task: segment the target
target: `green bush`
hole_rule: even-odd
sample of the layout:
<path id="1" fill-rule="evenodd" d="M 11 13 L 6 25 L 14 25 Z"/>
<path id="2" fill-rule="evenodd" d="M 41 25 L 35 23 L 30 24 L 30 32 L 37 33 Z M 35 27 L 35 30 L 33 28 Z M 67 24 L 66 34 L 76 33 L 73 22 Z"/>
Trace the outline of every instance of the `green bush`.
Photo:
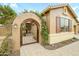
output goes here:
<path id="1" fill-rule="evenodd" d="M 0 49 L 0 56 L 8 56 L 10 53 L 11 52 L 9 46 L 9 41 L 7 40 L 9 40 L 7 36 L 3 41 Z"/>
<path id="2" fill-rule="evenodd" d="M 41 30 L 42 28 L 41 32 L 42 36 L 44 40 L 43 40 L 45 44 L 48 44 L 48 37 L 49 31 L 48 33 L 48 28 L 45 22 L 42 21 L 42 23 Z"/>
<path id="3" fill-rule="evenodd" d="M 42 17 L 42 16 L 39 12 L 35 11 L 30 10 L 32 11 L 29 12 L 33 13 L 38 16 L 41 20 L 42 26 L 41 27 L 42 31 L 41 29 L 41 34 L 43 39 L 43 43 L 48 44 L 48 36 L 49 32 L 48 31 L 48 27 L 46 23 Z M 27 10 L 23 13 L 27 12 L 26 13 L 28 12 Z"/>
<path id="4" fill-rule="evenodd" d="M 41 20 L 42 25 L 41 28 L 41 33 L 43 40 L 44 38 L 43 43 L 48 44 L 48 36 L 49 32 L 48 31 L 48 27 L 46 23 L 42 17 L 41 14 L 37 13 L 39 12 L 29 11 L 37 15 Z"/>

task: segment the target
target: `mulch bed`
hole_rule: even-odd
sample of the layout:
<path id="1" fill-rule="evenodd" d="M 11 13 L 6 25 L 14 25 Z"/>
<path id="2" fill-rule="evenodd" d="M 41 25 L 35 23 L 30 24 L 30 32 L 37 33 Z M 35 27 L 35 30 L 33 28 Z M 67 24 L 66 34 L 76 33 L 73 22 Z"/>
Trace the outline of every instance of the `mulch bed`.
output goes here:
<path id="1" fill-rule="evenodd" d="M 79 39 L 73 38 L 68 40 L 67 40 L 57 43 L 50 45 L 44 45 L 43 44 L 44 48 L 51 50 L 54 50 L 67 45 L 73 43 L 77 41 L 79 41 Z"/>

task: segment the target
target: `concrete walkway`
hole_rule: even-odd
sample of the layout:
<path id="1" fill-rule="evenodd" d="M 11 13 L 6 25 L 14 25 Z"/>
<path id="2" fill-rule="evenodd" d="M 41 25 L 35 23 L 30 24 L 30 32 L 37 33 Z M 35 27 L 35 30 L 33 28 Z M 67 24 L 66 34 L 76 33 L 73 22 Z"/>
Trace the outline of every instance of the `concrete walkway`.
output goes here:
<path id="1" fill-rule="evenodd" d="M 31 33 L 27 34 L 25 35 L 27 36 L 23 36 L 23 42 L 22 43 L 23 45 L 29 43 L 36 42 L 36 41 Z"/>
<path id="2" fill-rule="evenodd" d="M 38 43 L 28 45 L 24 46 L 22 46 L 20 52 L 21 50 L 20 55 L 23 56 L 78 56 L 79 54 L 79 41 L 75 42 L 71 44 L 65 46 L 57 49 L 55 50 L 50 50 L 46 49 L 43 47 Z"/>

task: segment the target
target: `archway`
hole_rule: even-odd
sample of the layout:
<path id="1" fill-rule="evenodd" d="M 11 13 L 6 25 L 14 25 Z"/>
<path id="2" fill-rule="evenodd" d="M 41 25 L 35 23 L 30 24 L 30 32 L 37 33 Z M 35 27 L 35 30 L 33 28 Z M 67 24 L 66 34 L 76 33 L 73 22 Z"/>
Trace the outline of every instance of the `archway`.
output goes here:
<path id="1" fill-rule="evenodd" d="M 20 54 L 20 48 L 21 44 L 19 43 L 22 43 L 21 38 L 22 40 L 22 36 L 21 33 L 22 35 L 21 31 L 21 27 L 22 23 L 26 21 L 26 22 L 30 22 L 28 21 L 32 22 L 31 21 L 35 23 L 37 27 L 37 31 L 38 35 L 37 34 L 37 39 L 40 39 L 38 40 L 37 40 L 40 44 L 42 40 L 41 39 L 41 21 L 39 17 L 33 13 L 25 13 L 19 16 L 17 16 L 12 25 L 12 38 L 13 42 L 12 40 L 13 44 L 13 51 L 12 49 L 13 53 L 21 55 Z"/>
<path id="2" fill-rule="evenodd" d="M 24 21 L 21 25 L 20 30 L 20 35 L 21 33 L 20 37 L 21 35 L 20 46 L 36 43 L 39 43 L 39 23 L 36 21 L 32 19 L 27 19 L 29 20 L 24 20 Z"/>

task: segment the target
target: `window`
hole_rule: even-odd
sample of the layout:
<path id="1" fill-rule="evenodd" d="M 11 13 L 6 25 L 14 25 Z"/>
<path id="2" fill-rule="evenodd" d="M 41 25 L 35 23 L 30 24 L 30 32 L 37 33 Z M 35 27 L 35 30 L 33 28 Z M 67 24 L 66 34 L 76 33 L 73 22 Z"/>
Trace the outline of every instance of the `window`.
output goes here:
<path id="1" fill-rule="evenodd" d="M 72 23 L 71 20 L 63 17 L 57 17 L 56 22 L 56 32 L 67 32 L 71 31 L 72 27 Z"/>

